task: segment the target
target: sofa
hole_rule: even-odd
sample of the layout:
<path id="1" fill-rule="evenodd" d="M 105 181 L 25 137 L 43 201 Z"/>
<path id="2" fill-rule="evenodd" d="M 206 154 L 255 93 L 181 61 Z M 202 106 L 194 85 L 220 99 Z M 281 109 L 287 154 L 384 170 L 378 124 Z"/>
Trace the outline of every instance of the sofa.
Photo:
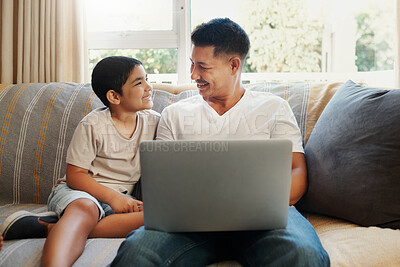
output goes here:
<path id="1" fill-rule="evenodd" d="M 332 266 L 400 266 L 399 193 L 399 176 L 399 143 L 386 142 L 380 132 L 358 138 L 360 131 L 369 123 L 358 119 L 368 113 L 365 108 L 360 115 L 352 116 L 349 109 L 359 109 L 359 104 L 371 104 L 371 99 L 381 100 L 388 91 L 393 95 L 384 98 L 391 101 L 399 100 L 398 89 L 390 90 L 361 86 L 350 81 L 346 83 L 268 82 L 244 85 L 249 89 L 269 92 L 280 96 L 288 101 L 295 115 L 303 137 L 309 176 L 309 190 L 297 207 L 314 227 L 324 247 L 329 254 Z M 92 91 L 90 84 L 58 83 L 0 84 L 0 224 L 13 212 L 21 210 L 40 212 L 47 211 L 46 204 L 47 198 L 57 179 L 64 175 L 66 167 L 65 161 L 66 151 L 76 125 L 88 112 L 103 105 Z M 377 175 L 371 178 L 365 173 L 358 175 L 358 170 L 372 168 L 373 163 L 364 164 L 353 152 L 359 148 L 329 135 L 348 134 L 353 126 L 357 128 L 357 138 L 349 137 L 363 148 L 369 145 L 375 148 L 376 143 L 389 144 L 392 150 L 385 148 L 385 154 L 379 158 L 378 167 L 387 164 L 394 166 L 385 176 L 394 175 L 393 181 L 381 179 L 385 186 L 381 189 Z M 0 266 L 39 266 L 45 239 L 6 240 L 0 254 Z M 106 266 L 111 262 L 123 240 L 119 238 L 103 239 L 88 239 L 84 252 L 73 266 Z M 194 84 L 176 86 L 156 83 L 153 87 L 154 110 L 160 112 L 168 105 L 198 93 Z M 368 108 L 387 112 L 375 118 L 373 113 L 372 118 L 389 124 L 378 127 L 398 128 L 400 121 L 388 121 L 388 114 L 394 114 L 393 109 L 388 110 L 380 103 Z M 240 266 L 237 262 L 229 261 L 212 265 L 215 266 Z M 350 146 L 352 154 L 354 161 L 349 161 L 345 152 Z M 345 162 L 339 161 L 341 154 L 346 155 Z M 388 137 L 400 139 L 389 131 Z M 345 95 L 335 99 L 340 90 Z M 340 146 L 339 153 L 331 148 Z M 372 200 L 365 199 L 365 195 L 371 196 Z M 372 92 L 365 97 L 362 92 Z M 373 159 L 373 152 L 366 155 Z M 400 116 L 394 115 L 393 120 L 397 120 Z M 344 123 L 347 118 L 355 120 Z M 357 170 L 356 174 L 351 174 L 352 169 Z M 365 181 L 356 181 L 361 176 Z M 363 164 L 364 168 L 359 168 L 357 164 Z M 345 94 L 351 91 L 351 96 Z M 346 168 L 346 174 L 341 174 Z"/>

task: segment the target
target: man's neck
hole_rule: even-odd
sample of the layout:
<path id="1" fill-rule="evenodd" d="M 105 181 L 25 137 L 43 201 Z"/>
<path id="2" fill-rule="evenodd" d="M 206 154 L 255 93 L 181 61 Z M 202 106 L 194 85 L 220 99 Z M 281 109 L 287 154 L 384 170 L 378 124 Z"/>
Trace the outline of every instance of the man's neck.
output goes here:
<path id="1" fill-rule="evenodd" d="M 221 116 L 235 106 L 240 100 L 243 97 L 245 90 L 241 84 L 239 87 L 232 92 L 232 94 L 226 96 L 218 97 L 204 97 L 203 99 Z"/>

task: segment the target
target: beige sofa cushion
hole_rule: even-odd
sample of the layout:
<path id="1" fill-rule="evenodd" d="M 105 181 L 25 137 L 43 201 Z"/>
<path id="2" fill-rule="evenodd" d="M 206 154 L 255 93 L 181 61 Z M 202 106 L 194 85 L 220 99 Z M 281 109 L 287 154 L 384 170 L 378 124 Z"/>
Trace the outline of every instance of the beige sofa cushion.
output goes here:
<path id="1" fill-rule="evenodd" d="M 310 214 L 307 218 L 314 227 L 320 239 L 323 246 L 330 256 L 332 267 L 347 267 L 368 266 L 381 267 L 400 266 L 400 230 L 384 229 L 377 227 L 364 227 L 338 219 L 314 214 Z"/>

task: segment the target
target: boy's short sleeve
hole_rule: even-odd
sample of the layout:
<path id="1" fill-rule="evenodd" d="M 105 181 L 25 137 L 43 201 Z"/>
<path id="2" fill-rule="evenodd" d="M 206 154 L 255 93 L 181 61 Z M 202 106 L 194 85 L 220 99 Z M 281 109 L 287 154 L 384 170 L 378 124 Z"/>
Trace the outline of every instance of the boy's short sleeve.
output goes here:
<path id="1" fill-rule="evenodd" d="M 66 160 L 67 164 L 70 164 L 85 169 L 89 169 L 92 163 L 96 156 L 96 139 L 95 134 L 93 129 L 93 125 L 88 123 L 83 120 L 78 125 L 74 133 L 67 151 L 67 155 Z"/>

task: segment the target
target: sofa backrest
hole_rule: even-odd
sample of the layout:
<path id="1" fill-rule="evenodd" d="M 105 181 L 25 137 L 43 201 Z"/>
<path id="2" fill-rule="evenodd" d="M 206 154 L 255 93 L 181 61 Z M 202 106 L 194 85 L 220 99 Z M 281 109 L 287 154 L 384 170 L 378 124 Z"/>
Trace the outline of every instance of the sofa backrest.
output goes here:
<path id="1" fill-rule="evenodd" d="M 66 151 L 75 128 L 80 120 L 92 110 L 103 105 L 93 92 L 89 84 L 61 83 L 36 83 L 32 84 L 0 85 L 0 123 L 1 127 L 0 144 L 0 203 L 46 203 L 48 195 L 58 177 L 64 176 L 66 166 L 65 161 Z"/>
<path id="2" fill-rule="evenodd" d="M 66 167 L 65 158 L 68 146 L 78 122 L 92 110 L 103 105 L 93 92 L 90 84 L 63 83 L 41 83 L 6 85 L 0 84 L 0 125 L 1 129 L 0 140 L 0 205 L 6 204 L 31 203 L 45 203 L 52 188 L 58 178 L 64 176 Z M 252 90 L 271 92 L 280 96 L 288 101 L 293 110 L 303 135 L 303 140 L 305 144 L 320 114 L 340 84 L 313 84 L 301 82 L 291 83 L 262 83 L 245 85 Z M 198 93 L 194 84 L 178 86 L 163 84 L 155 84 L 153 93 L 154 105 L 153 109 L 160 112 L 168 105 Z"/>

